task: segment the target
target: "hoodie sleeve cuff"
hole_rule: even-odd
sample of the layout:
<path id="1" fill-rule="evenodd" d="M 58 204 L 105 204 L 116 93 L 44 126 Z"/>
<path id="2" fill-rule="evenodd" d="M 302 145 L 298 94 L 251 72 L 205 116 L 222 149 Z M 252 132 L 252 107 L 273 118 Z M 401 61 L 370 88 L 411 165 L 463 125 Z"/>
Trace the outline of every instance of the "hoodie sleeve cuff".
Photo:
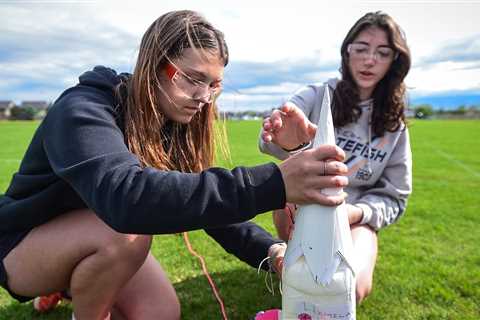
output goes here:
<path id="1" fill-rule="evenodd" d="M 354 205 L 358 207 L 362 210 L 363 215 L 362 216 L 361 222 L 360 220 L 359 224 L 364 225 L 362 224 L 367 224 L 370 222 L 372 215 L 372 209 L 367 205 L 363 203 L 358 203 Z"/>
<path id="2" fill-rule="evenodd" d="M 280 170 L 276 164 L 272 163 L 262 165 L 248 168 L 248 173 L 250 178 L 250 182 L 255 191 L 254 194 L 256 206 L 256 211 L 260 213 L 285 207 L 286 201 L 286 196 L 283 178 Z"/>

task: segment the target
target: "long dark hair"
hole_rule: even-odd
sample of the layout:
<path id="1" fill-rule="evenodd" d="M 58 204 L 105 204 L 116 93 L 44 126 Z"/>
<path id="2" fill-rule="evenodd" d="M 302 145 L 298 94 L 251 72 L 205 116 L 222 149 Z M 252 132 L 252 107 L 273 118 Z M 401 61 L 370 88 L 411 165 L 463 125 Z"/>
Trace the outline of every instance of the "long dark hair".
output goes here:
<path id="1" fill-rule="evenodd" d="M 178 170 L 184 172 L 198 172 L 212 165 L 215 154 L 215 120 L 217 116 L 217 109 L 214 102 L 204 106 L 201 111 L 196 114 L 188 124 L 182 124 L 168 120 L 160 110 L 159 105 L 160 97 L 164 91 L 159 75 L 160 70 L 163 70 L 167 62 L 181 57 L 185 48 L 203 49 L 215 54 L 227 65 L 228 61 L 228 49 L 222 32 L 213 27 L 203 16 L 193 11 L 183 10 L 169 12 L 159 17 L 147 30 L 143 36 L 139 50 L 137 62 L 131 78 L 121 84 L 117 91 L 123 104 L 125 134 L 129 150 L 138 156 L 143 166 L 150 166 L 165 170 Z"/>
<path id="2" fill-rule="evenodd" d="M 411 57 L 404 33 L 396 22 L 387 14 L 380 12 L 372 12 L 366 14 L 358 20 L 350 30 L 345 38 L 341 47 L 341 55 L 342 59 L 340 71 L 343 78 L 338 83 L 333 96 L 333 103 L 334 107 L 332 112 L 335 126 L 342 126 L 354 122 L 360 117 L 361 109 L 358 105 L 360 99 L 358 90 L 348 65 L 349 54 L 347 50 L 348 45 L 353 42 L 360 32 L 370 27 L 376 27 L 386 32 L 389 44 L 395 51 L 399 55 L 392 63 L 388 71 L 384 77 L 377 85 L 373 92 L 372 96 L 374 105 L 372 117 L 372 127 L 373 131 L 376 135 L 383 136 L 386 131 L 395 131 L 399 129 L 405 121 L 404 111 L 406 107 L 405 94 L 406 87 L 403 81 L 409 71 L 411 64 Z"/>

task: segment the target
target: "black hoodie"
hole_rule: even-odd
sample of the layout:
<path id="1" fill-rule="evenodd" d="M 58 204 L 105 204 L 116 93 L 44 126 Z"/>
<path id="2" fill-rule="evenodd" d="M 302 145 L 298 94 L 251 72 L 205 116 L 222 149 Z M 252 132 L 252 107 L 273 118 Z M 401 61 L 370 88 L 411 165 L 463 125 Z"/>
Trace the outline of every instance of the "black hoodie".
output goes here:
<path id="1" fill-rule="evenodd" d="M 266 232 L 251 222 L 244 222 L 263 212 L 283 207 L 285 203 L 285 191 L 280 171 L 274 163 L 251 167 L 238 167 L 230 171 L 219 168 L 212 168 L 197 174 L 158 170 L 150 167 L 142 168 L 137 157 L 127 149 L 121 124 L 121 117 L 116 109 L 114 88 L 121 80 L 114 70 L 99 66 L 81 75 L 79 84 L 67 90 L 58 98 L 37 130 L 18 170 L 4 196 L 0 195 L 0 233 L 29 230 L 73 209 L 90 208 L 109 226 L 121 233 L 152 234 L 173 233 L 203 228 L 229 252 L 252 265 L 256 265 L 266 254 L 268 247 L 276 241 Z"/>

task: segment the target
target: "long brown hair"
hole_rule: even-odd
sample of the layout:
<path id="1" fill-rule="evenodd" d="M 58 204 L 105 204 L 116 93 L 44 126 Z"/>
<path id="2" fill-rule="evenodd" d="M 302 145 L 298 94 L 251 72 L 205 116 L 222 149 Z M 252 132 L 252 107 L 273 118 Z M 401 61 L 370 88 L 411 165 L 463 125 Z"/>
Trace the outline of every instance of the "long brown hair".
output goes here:
<path id="1" fill-rule="evenodd" d="M 215 154 L 216 127 L 214 122 L 217 117 L 217 108 L 215 102 L 203 106 L 202 110 L 196 114 L 188 124 L 183 124 L 168 120 L 160 110 L 159 106 L 160 96 L 164 92 L 159 75 L 160 70 L 163 70 L 167 62 L 182 56 L 183 50 L 187 48 L 204 49 L 217 55 L 227 66 L 228 60 L 228 49 L 224 39 L 223 33 L 216 29 L 202 16 L 194 11 L 183 10 L 170 12 L 161 16 L 148 28 L 143 37 L 140 45 L 137 62 L 131 78 L 121 84 L 117 91 L 123 104 L 125 134 L 128 147 L 131 152 L 137 155 L 143 166 L 149 166 L 164 170 L 178 170 L 184 172 L 198 172 L 211 166 L 214 160 Z"/>
<path id="2" fill-rule="evenodd" d="M 349 55 L 347 49 L 348 45 L 353 42 L 360 32 L 370 27 L 376 27 L 386 32 L 389 44 L 395 51 L 398 55 L 391 65 L 388 71 L 384 77 L 377 85 L 374 90 L 372 95 L 374 107 L 372 117 L 372 127 L 373 131 L 376 135 L 383 136 L 386 131 L 395 131 L 402 127 L 402 123 L 405 123 L 405 117 L 404 112 L 406 103 L 405 98 L 405 92 L 406 88 L 403 81 L 409 71 L 411 64 L 411 57 L 404 33 L 396 22 L 387 14 L 379 11 L 368 13 L 359 19 L 350 30 L 345 38 L 341 47 L 341 55 L 342 59 L 340 71 L 342 75 L 342 80 L 338 83 L 334 92 L 333 101 L 334 108 L 332 112 L 335 126 L 343 126 L 349 123 L 354 122 L 360 117 L 361 109 L 358 105 L 360 101 L 358 89 L 355 83 L 348 65 Z"/>

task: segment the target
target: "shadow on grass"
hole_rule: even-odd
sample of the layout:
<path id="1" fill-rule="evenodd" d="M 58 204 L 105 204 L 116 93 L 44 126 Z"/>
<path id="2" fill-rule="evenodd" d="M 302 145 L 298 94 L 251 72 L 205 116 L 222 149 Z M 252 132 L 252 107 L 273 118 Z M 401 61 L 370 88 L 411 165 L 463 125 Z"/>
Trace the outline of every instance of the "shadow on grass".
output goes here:
<path id="1" fill-rule="evenodd" d="M 220 273 L 211 274 L 226 308 L 227 315 L 229 320 L 242 319 L 250 319 L 259 311 L 274 308 L 279 308 L 281 304 L 281 299 L 278 289 L 279 282 L 274 274 L 275 296 L 271 295 L 266 288 L 264 280 L 265 271 L 258 275 L 253 268 L 242 268 Z M 205 276 L 199 275 L 174 284 L 176 290 L 182 306 L 182 319 L 222 319 L 220 307 L 211 289 Z M 7 303 L 0 307 L 0 320 L 67 320 L 71 319 L 71 306 L 63 304 L 46 314 L 40 314 L 35 311 L 31 303 L 21 304 L 10 298 Z"/>
<path id="2" fill-rule="evenodd" d="M 272 275 L 275 291 L 275 295 L 270 294 L 265 285 L 264 277 L 266 273 L 262 271 L 259 276 L 253 268 L 242 268 L 220 273 L 215 273 L 211 275 L 218 289 L 220 295 L 224 302 L 228 318 L 231 319 L 251 319 L 258 311 L 281 307 L 281 297 L 278 289 L 279 283 L 276 275 Z M 219 305 L 211 289 L 205 276 L 201 275 L 174 284 L 182 306 L 182 319 L 221 319 L 222 316 Z"/>

